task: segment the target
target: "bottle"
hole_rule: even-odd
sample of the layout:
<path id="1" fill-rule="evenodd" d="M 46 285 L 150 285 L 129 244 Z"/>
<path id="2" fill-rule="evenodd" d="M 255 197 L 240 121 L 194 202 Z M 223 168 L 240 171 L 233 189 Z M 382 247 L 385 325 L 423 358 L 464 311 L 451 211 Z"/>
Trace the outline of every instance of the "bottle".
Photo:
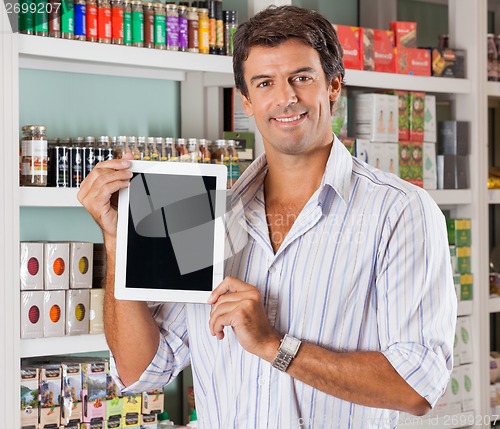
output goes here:
<path id="1" fill-rule="evenodd" d="M 131 4 L 129 0 L 124 0 L 123 3 L 123 44 L 126 46 L 132 46 L 132 11 Z"/>
<path id="2" fill-rule="evenodd" d="M 110 44 L 112 36 L 112 28 L 111 30 L 112 22 L 111 5 L 109 0 L 97 0 L 98 24 L 98 43 Z"/>
<path id="3" fill-rule="evenodd" d="M 235 32 L 237 28 L 237 11 L 231 10 L 225 10 L 224 13 L 224 54 L 231 56 L 233 55 L 233 37 Z"/>
<path id="4" fill-rule="evenodd" d="M 156 2 L 158 3 L 154 3 L 155 12 L 154 21 L 154 37 L 155 49 L 159 49 L 162 50 L 166 49 L 166 14 L 165 7 L 162 3 Z"/>
<path id="5" fill-rule="evenodd" d="M 497 67 L 498 59 L 498 54 L 496 46 L 495 37 L 493 33 L 489 33 L 487 37 L 487 44 L 488 60 L 487 69 L 488 77 L 488 81 L 497 81 L 498 79 Z"/>
<path id="6" fill-rule="evenodd" d="M 209 31 L 210 27 L 208 15 L 208 9 L 200 8 L 198 11 L 199 22 L 198 33 L 198 41 L 199 41 L 198 45 L 199 53 L 208 54 L 210 49 L 209 40 Z"/>
<path id="7" fill-rule="evenodd" d="M 184 138 L 178 138 L 176 142 L 175 148 L 180 162 L 190 162 L 190 157 L 187 151 L 186 146 L 186 139 Z"/>
<path id="8" fill-rule="evenodd" d="M 144 14 L 142 2 L 139 0 L 132 0 L 131 3 L 131 14 L 132 22 L 131 20 L 132 36 L 132 45 L 136 47 L 144 47 Z"/>
<path id="9" fill-rule="evenodd" d="M 97 42 L 98 32 L 98 15 L 97 0 L 87 0 L 86 5 L 86 40 L 90 42 Z"/>
<path id="10" fill-rule="evenodd" d="M 166 16 L 167 38 L 167 50 L 179 51 L 179 17 L 178 12 L 177 5 L 173 4 L 166 4 Z"/>
<path id="11" fill-rule="evenodd" d="M 39 125 L 22 126 L 21 157 L 21 186 L 47 186 L 47 172 L 48 150 L 48 144 L 46 134 L 46 127 Z"/>
<path id="12" fill-rule="evenodd" d="M 150 2 L 143 2 L 144 20 L 144 48 L 155 48 L 155 10 L 154 3 Z"/>
<path id="13" fill-rule="evenodd" d="M 239 160 L 235 146 L 235 140 L 227 140 L 227 156 L 224 163 L 226 164 L 227 168 L 227 187 L 228 189 L 232 187 L 239 177 Z"/>
<path id="14" fill-rule="evenodd" d="M 191 7 L 187 8 L 188 30 L 188 47 L 187 52 L 199 53 L 199 21 L 198 12 L 197 8 Z"/>
<path id="15" fill-rule="evenodd" d="M 201 162 L 201 158 L 198 146 L 198 142 L 196 138 L 189 138 L 187 142 L 187 146 L 186 147 L 189 158 L 188 162 L 197 163 Z"/>
<path id="16" fill-rule="evenodd" d="M 112 37 L 111 41 L 113 44 L 123 45 L 124 29 L 124 9 L 123 5 L 122 0 L 111 0 L 111 16 L 112 20 L 111 31 Z"/>
<path id="17" fill-rule="evenodd" d="M 211 161 L 210 152 L 208 148 L 209 146 L 209 141 L 205 139 L 199 139 L 198 144 L 199 144 L 199 148 L 201 159 L 203 163 L 211 163 Z"/>

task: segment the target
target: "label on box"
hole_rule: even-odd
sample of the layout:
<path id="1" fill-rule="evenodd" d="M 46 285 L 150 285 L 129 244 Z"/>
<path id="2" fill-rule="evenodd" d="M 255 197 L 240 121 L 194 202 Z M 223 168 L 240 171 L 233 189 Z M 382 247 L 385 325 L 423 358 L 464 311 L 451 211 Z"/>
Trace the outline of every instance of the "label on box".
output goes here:
<path id="1" fill-rule="evenodd" d="M 408 98 L 409 108 L 409 117 L 410 141 L 419 142 L 423 142 L 424 138 L 424 129 L 425 101 L 425 92 L 417 92 L 411 91 Z"/>
<path id="2" fill-rule="evenodd" d="M 373 30 L 374 36 L 374 70 L 380 72 L 385 72 L 396 73 L 396 58 L 394 46 L 394 35 L 393 31 L 375 29 Z"/>
<path id="3" fill-rule="evenodd" d="M 396 60 L 395 65 L 397 74 L 406 74 L 424 76 L 431 76 L 431 57 L 430 52 L 426 49 L 412 49 L 401 47 L 395 48 L 396 54 Z"/>
<path id="4" fill-rule="evenodd" d="M 416 48 L 417 44 L 417 26 L 416 22 L 409 22 L 395 21 L 390 23 L 390 29 L 394 32 L 395 38 L 395 43 L 397 47 Z"/>
<path id="5" fill-rule="evenodd" d="M 362 28 L 358 27 L 333 24 L 334 29 L 336 30 L 338 39 L 343 49 L 343 60 L 345 68 L 352 69 L 363 70 L 363 43 L 361 43 L 363 39 L 363 33 Z"/>

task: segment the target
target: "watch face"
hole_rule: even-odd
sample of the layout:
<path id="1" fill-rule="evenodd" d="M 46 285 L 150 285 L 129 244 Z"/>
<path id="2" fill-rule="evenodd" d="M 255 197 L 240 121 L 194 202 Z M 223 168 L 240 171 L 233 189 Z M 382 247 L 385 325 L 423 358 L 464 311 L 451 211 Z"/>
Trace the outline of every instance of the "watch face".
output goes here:
<path id="1" fill-rule="evenodd" d="M 293 337 L 286 335 L 285 336 L 281 344 L 280 349 L 288 354 L 292 355 L 292 357 L 294 357 L 298 351 L 301 341 Z"/>

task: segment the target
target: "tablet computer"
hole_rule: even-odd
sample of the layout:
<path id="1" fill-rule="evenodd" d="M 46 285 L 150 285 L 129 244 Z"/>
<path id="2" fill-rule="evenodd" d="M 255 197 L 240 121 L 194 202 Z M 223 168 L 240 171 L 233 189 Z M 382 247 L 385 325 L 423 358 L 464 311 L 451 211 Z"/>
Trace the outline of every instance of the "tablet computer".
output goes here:
<path id="1" fill-rule="evenodd" d="M 224 235 L 224 219 L 227 176 L 227 169 L 224 165 L 168 162 L 131 161 L 130 171 L 134 173 L 128 188 L 119 191 L 116 254 L 115 295 L 117 299 L 201 303 L 206 303 L 211 292 L 223 279 Z"/>

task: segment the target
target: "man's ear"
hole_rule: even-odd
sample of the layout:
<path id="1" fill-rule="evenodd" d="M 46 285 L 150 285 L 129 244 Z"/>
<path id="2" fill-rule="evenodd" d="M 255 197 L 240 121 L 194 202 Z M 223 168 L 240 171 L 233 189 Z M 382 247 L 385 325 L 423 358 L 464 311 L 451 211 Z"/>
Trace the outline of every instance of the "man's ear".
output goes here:
<path id="1" fill-rule="evenodd" d="M 341 82 L 341 76 L 337 76 L 337 77 L 332 78 L 329 87 L 329 97 L 330 101 L 335 102 L 337 101 L 340 96 L 342 87 Z"/>
<path id="2" fill-rule="evenodd" d="M 241 90 L 239 93 L 241 98 L 243 107 L 246 115 L 249 117 L 253 116 L 253 108 L 250 100 L 249 97 L 246 96 L 241 93 Z"/>

